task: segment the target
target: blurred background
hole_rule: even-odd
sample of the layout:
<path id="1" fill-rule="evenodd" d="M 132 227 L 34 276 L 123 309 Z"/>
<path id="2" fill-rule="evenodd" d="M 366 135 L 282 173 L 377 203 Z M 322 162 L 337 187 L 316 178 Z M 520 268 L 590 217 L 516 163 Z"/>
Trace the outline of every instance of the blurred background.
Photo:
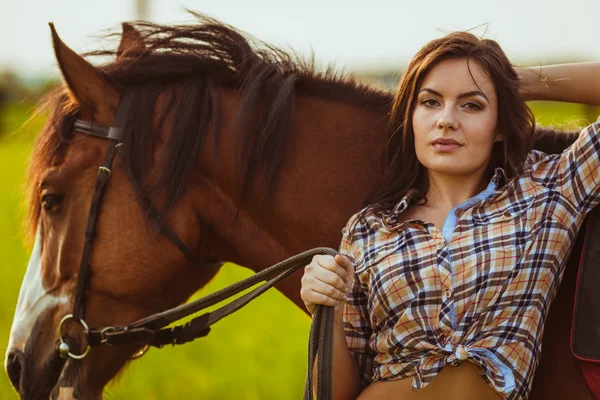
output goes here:
<path id="1" fill-rule="evenodd" d="M 498 41 L 514 64 L 524 66 L 600 59 L 597 17 L 600 13 L 600 3 L 596 0 L 545 1 L 525 0 L 506 0 L 501 2 L 456 0 L 400 1 L 306 0 L 299 2 L 276 0 L 205 0 L 201 2 L 157 0 L 105 0 L 101 2 L 66 0 L 57 1 L 29 0 L 14 1 L 0 0 L 0 181 L 0 249 L 2 270 L 0 281 L 0 343 L 5 351 L 15 306 L 30 250 L 23 242 L 21 229 L 25 208 L 22 197 L 23 176 L 34 139 L 43 123 L 44 115 L 29 119 L 41 95 L 61 82 L 52 51 L 48 22 L 53 21 L 63 40 L 76 51 L 83 52 L 118 45 L 99 38 L 109 31 L 120 31 L 120 22 L 139 19 L 162 23 L 194 22 L 185 8 L 213 16 L 264 41 L 314 57 L 319 68 L 330 66 L 391 91 L 411 56 L 428 41 L 453 30 L 466 30 Z M 106 389 L 105 399 L 163 399 L 186 398 L 221 399 L 301 399 L 306 370 L 307 341 L 310 319 L 276 291 L 271 291 L 238 313 L 218 323 L 208 337 L 184 346 L 153 350 L 130 366 L 123 376 Z M 579 129 L 598 116 L 599 109 L 580 105 L 533 102 L 531 106 L 540 124 Z M 204 295 L 250 275 L 246 269 L 228 264 L 211 284 L 197 295 Z M 0 399 L 17 399 L 4 374 L 0 379 Z"/>

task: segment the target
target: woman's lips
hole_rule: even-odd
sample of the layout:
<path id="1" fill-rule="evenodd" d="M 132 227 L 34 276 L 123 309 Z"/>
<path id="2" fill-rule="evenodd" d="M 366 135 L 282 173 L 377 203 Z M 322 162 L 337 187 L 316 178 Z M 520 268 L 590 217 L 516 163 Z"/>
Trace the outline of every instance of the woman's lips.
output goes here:
<path id="1" fill-rule="evenodd" d="M 436 150 L 444 152 L 448 152 L 453 151 L 463 146 L 460 145 L 458 144 L 448 144 L 438 143 L 434 143 L 433 146 Z"/>

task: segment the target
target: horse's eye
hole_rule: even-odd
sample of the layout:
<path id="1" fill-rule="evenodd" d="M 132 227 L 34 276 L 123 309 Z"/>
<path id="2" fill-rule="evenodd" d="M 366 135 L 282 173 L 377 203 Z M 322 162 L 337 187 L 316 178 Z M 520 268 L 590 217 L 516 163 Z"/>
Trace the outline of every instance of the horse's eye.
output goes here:
<path id="1" fill-rule="evenodd" d="M 56 211 L 58 207 L 62 201 L 64 197 L 63 195 L 55 194 L 47 194 L 42 197 L 42 206 L 44 210 L 49 211 Z"/>

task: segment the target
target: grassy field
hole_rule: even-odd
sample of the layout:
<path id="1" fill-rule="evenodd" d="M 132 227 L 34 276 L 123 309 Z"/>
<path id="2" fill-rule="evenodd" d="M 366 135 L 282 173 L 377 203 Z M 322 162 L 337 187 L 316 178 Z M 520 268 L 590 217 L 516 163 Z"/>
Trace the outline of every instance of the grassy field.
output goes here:
<path id="1" fill-rule="evenodd" d="M 104 394 L 106 399 L 185 399 L 192 398 L 215 399 L 301 399 L 306 369 L 307 342 L 310 319 L 277 292 L 272 290 L 239 312 L 216 324 L 208 337 L 183 346 L 153 350 L 132 364 L 121 380 L 110 385 Z M 24 215 L 21 193 L 24 172 L 33 139 L 42 121 L 36 120 L 16 134 L 0 136 L 0 252 L 2 259 L 0 302 L 0 341 L 3 351 L 6 347 L 20 285 L 29 255 L 29 249 L 22 244 L 21 225 Z M 568 125 L 572 130 L 586 125 L 587 119 L 598 115 L 598 109 L 589 109 L 576 105 L 532 103 L 533 107 L 540 124 Z M 247 269 L 228 264 L 210 284 L 196 295 L 204 295 L 251 275 Z M 13 132 L 31 113 L 31 106 L 21 104 L 9 106 L 5 132 Z M 0 399 L 17 399 L 5 375 L 0 380 Z"/>

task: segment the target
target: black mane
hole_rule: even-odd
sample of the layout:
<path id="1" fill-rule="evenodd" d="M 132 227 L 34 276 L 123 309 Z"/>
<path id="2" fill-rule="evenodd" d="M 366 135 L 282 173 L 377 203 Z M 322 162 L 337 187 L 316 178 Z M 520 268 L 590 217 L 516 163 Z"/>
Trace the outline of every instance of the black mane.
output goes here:
<path id="1" fill-rule="evenodd" d="M 154 145 L 155 135 L 146 133 L 161 130 L 162 124 L 152 127 L 152 115 L 157 97 L 162 92 L 167 93 L 168 101 L 158 121 L 164 121 L 168 113 L 173 113 L 176 124 L 156 167 L 161 173 L 153 185 L 144 189 L 145 196 L 153 197 L 156 190 L 165 191 L 167 211 L 178 201 L 187 184 L 187 178 L 197 159 L 211 118 L 215 124 L 214 129 L 217 140 L 219 136 L 218 117 L 218 87 L 240 88 L 241 101 L 237 116 L 239 152 L 238 174 L 243 193 L 258 175 L 265 184 L 264 197 L 273 192 L 282 160 L 284 145 L 290 136 L 295 94 L 301 94 L 350 103 L 380 113 L 387 113 L 392 100 L 391 94 L 371 88 L 331 69 L 321 73 L 315 70 L 313 61 L 307 62 L 296 54 L 285 51 L 248 37 L 235 29 L 207 16 L 194 14 L 199 21 L 197 25 L 168 26 L 142 22 L 132 23 L 144 39 L 146 49 L 139 57 L 118 59 L 101 67 L 108 75 L 127 90 L 135 92 L 135 100 L 122 151 L 130 174 L 139 182 L 145 182 L 149 174 L 148 149 Z M 117 56 L 116 50 L 90 52 L 89 56 Z"/>

